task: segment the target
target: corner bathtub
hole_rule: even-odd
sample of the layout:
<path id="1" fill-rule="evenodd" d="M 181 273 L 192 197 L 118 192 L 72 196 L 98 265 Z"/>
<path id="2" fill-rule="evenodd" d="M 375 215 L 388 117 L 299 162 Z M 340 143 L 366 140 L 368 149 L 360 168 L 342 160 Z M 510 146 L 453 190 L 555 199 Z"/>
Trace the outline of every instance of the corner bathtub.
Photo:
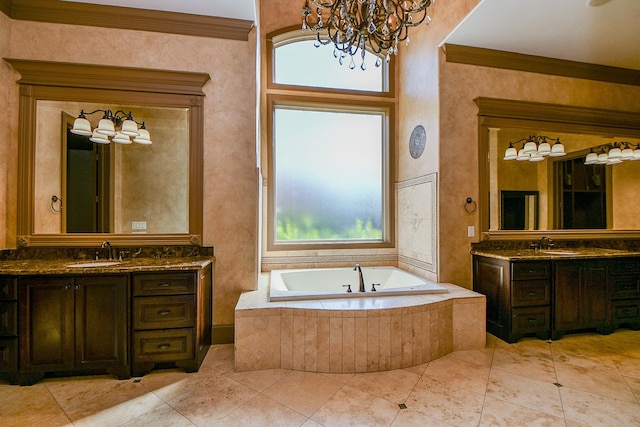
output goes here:
<path id="1" fill-rule="evenodd" d="M 363 267 L 362 272 L 365 285 L 365 292 L 359 292 L 359 274 L 352 268 L 331 268 L 288 270 L 277 270 L 271 271 L 269 297 L 269 301 L 310 300 L 317 299 L 344 298 L 407 295 L 439 293 L 448 293 L 447 288 L 398 268 L 384 266 L 386 267 Z M 376 291 L 372 293 L 372 284 L 375 284 Z M 352 292 L 347 292 L 348 287 L 344 285 L 350 285 Z"/>

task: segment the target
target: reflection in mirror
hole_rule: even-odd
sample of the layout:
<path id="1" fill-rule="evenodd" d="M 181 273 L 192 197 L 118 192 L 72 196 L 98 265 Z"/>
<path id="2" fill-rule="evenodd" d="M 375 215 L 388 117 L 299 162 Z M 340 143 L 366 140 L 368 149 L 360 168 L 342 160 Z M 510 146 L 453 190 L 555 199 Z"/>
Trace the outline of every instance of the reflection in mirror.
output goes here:
<path id="1" fill-rule="evenodd" d="M 34 234 L 84 233 L 157 234 L 189 233 L 189 108 L 154 107 L 130 105 L 108 105 L 84 102 L 38 100 L 35 152 L 34 201 Z M 70 132 L 74 120 L 81 110 L 92 111 L 98 109 L 131 112 L 138 122 L 144 121 L 153 139 L 153 145 L 131 144 L 98 144 Z M 50 207 L 53 195 L 62 199 L 61 213 Z M 95 128 L 101 114 L 86 116 Z"/>
<path id="2" fill-rule="evenodd" d="M 587 156 L 591 151 L 601 153 L 617 147 L 625 148 L 627 144 L 616 144 L 623 141 L 634 149 L 640 145 L 640 138 L 627 136 L 622 133 L 602 135 L 584 133 L 552 132 L 538 128 L 521 128 L 498 127 L 488 129 L 489 169 L 489 230 L 512 230 L 607 229 L 640 229 L 640 220 L 636 219 L 640 204 L 637 187 L 640 177 L 640 156 L 613 164 L 585 164 Z M 546 156 L 544 160 L 535 162 L 529 161 L 505 160 L 505 153 L 512 142 L 528 138 L 532 135 L 548 135 L 552 142 L 560 139 L 567 155 L 563 157 Z M 537 195 L 537 227 L 531 227 L 536 221 L 524 213 L 534 207 L 530 203 L 526 209 L 524 197 L 515 198 L 510 196 L 526 194 Z M 522 149 L 522 143 L 512 145 L 518 149 Z"/>
<path id="3" fill-rule="evenodd" d="M 538 191 L 515 191 L 501 190 L 501 216 L 500 214 L 501 225 L 500 229 L 505 230 L 538 230 Z"/>

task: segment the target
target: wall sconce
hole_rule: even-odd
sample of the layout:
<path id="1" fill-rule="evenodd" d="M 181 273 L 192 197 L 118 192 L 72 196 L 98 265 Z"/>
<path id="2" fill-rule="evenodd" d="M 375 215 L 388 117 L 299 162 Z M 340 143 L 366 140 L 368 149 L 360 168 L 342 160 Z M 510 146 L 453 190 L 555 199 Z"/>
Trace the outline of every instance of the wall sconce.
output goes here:
<path id="1" fill-rule="evenodd" d="M 77 135 L 88 136 L 90 141 L 101 144 L 108 144 L 112 141 L 121 144 L 130 144 L 133 142 L 144 145 L 148 145 L 152 144 L 149 133 L 147 130 L 144 122 L 140 123 L 136 122 L 131 112 L 127 113 L 121 110 L 116 111 L 115 113 L 110 110 L 97 110 L 90 112 L 86 112 L 82 109 L 81 112 L 74 122 L 71 132 Z M 93 130 L 86 116 L 99 112 L 104 114 L 97 127 Z"/>
<path id="2" fill-rule="evenodd" d="M 527 138 L 523 138 L 517 141 L 511 142 L 505 152 L 504 160 L 509 160 L 528 161 L 535 162 L 544 160 L 546 156 L 553 157 L 558 157 L 566 155 L 564 146 L 557 137 L 553 145 L 551 145 L 548 140 L 554 140 L 546 136 L 538 136 L 532 135 Z M 518 151 L 514 145 L 519 143 L 523 142 L 523 147 Z"/>
<path id="3" fill-rule="evenodd" d="M 620 163 L 627 161 L 640 160 L 640 144 L 637 144 L 635 149 L 632 148 L 634 144 L 622 141 L 596 147 L 592 147 L 585 158 L 584 164 L 587 165 L 599 164 L 610 165 Z"/>

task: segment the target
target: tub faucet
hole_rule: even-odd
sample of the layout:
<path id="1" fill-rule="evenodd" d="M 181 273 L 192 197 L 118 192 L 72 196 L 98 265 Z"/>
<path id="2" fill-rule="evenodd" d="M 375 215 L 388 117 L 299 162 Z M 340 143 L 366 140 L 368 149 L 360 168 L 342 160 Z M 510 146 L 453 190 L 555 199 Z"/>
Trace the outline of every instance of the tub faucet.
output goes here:
<path id="1" fill-rule="evenodd" d="M 541 250 L 545 249 L 549 249 L 553 247 L 554 247 L 555 244 L 552 239 L 548 236 L 542 236 L 539 242 L 539 247 Z M 545 244 L 546 241 L 546 246 Z"/>
<path id="2" fill-rule="evenodd" d="M 103 241 L 101 245 L 101 249 L 105 249 L 106 248 L 108 249 L 107 253 L 109 261 L 114 259 L 113 253 L 113 249 L 111 243 L 107 241 Z"/>
<path id="3" fill-rule="evenodd" d="M 365 292 L 365 287 L 364 283 L 363 274 L 361 268 L 359 264 L 355 264 L 354 269 L 354 271 L 358 271 L 359 275 L 359 292 Z"/>

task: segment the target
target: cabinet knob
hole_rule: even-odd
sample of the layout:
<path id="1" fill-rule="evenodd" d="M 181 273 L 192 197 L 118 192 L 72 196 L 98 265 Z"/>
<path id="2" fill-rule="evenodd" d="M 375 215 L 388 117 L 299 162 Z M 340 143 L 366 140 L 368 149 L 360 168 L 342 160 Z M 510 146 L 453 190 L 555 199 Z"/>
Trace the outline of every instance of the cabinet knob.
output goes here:
<path id="1" fill-rule="evenodd" d="M 528 294 L 529 296 L 533 296 L 537 295 L 537 292 L 533 291 L 529 291 Z"/>
<path id="2" fill-rule="evenodd" d="M 70 284 L 66 284 L 64 287 L 65 290 L 69 290 L 71 287 L 71 285 Z"/>
<path id="3" fill-rule="evenodd" d="M 164 343 L 166 344 L 160 344 L 156 347 L 161 350 L 165 350 L 171 348 L 171 346 L 172 345 Z"/>
<path id="4" fill-rule="evenodd" d="M 161 283 L 157 284 L 157 287 L 169 287 L 170 285 L 170 283 Z"/>
<path id="5" fill-rule="evenodd" d="M 74 286 L 75 290 L 79 290 L 80 289 L 80 285 L 77 284 Z"/>
<path id="6" fill-rule="evenodd" d="M 156 313 L 161 316 L 166 316 L 171 314 L 171 311 L 169 310 L 161 310 Z"/>

